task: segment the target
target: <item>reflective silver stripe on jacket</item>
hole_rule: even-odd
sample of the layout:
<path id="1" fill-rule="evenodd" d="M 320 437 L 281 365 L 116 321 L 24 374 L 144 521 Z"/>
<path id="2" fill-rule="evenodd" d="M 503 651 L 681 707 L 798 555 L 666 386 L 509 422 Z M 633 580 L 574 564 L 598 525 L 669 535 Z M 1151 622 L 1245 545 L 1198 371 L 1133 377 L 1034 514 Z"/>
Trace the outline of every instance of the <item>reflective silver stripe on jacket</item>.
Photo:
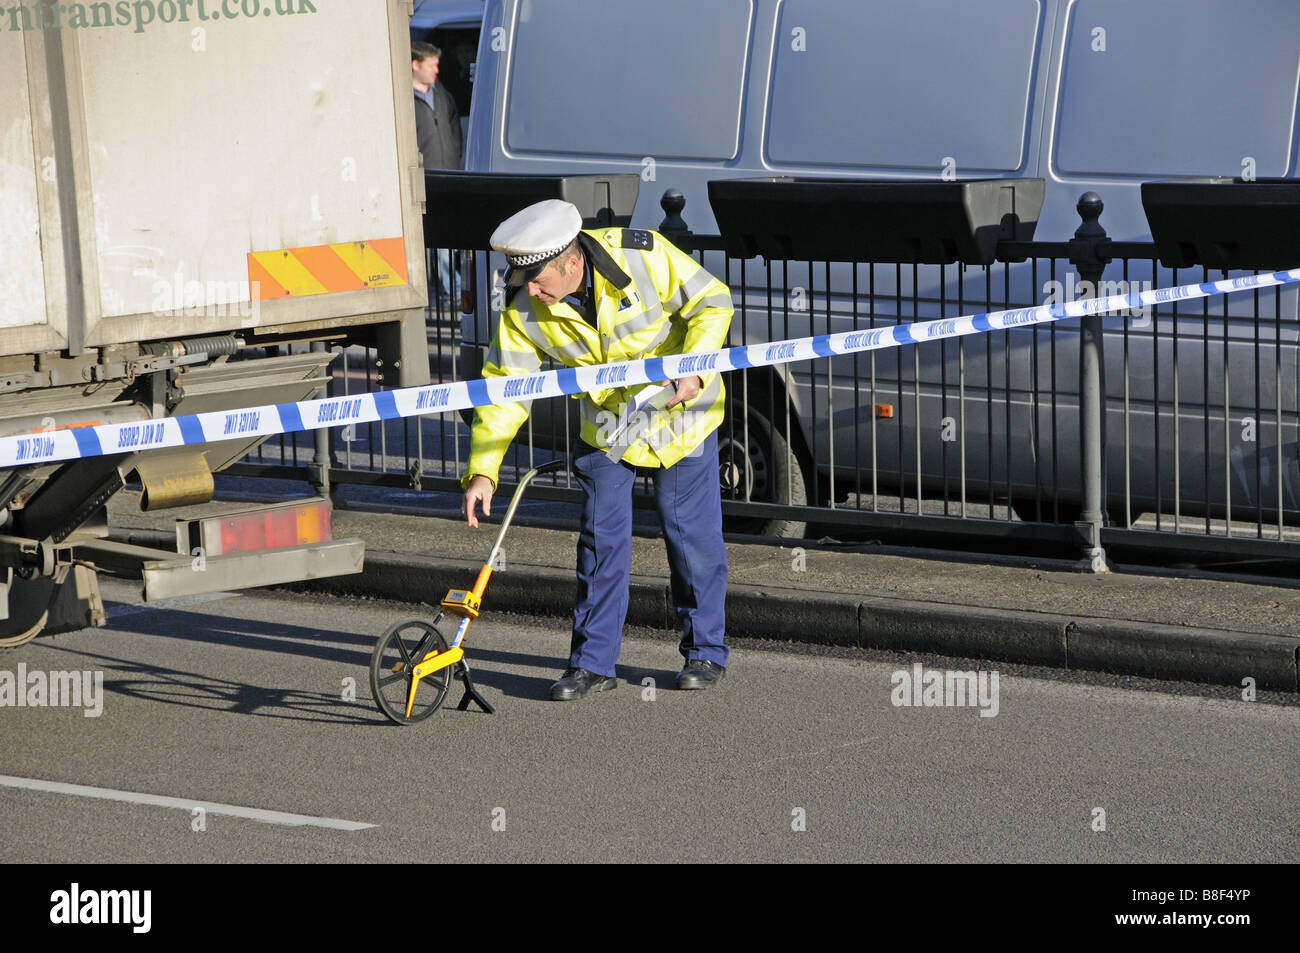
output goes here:
<path id="1" fill-rule="evenodd" d="M 598 361 L 599 355 L 593 355 L 589 348 L 581 342 L 576 340 L 557 344 L 552 342 L 547 344 L 548 352 L 559 359 L 564 358 L 580 363 L 585 360 L 594 358 Z"/>
<path id="2" fill-rule="evenodd" d="M 733 302 L 730 294 L 714 294 L 699 300 L 688 312 L 683 312 L 682 316 L 688 318 L 696 315 L 707 308 L 716 308 L 728 310 L 733 310 Z"/>
<path id="3" fill-rule="evenodd" d="M 652 326 L 662 319 L 663 309 L 657 300 L 652 300 L 646 310 L 634 317 L 628 319 L 614 328 L 614 335 L 620 339 L 634 335 Z"/>
<path id="4" fill-rule="evenodd" d="M 664 322 L 663 326 L 653 339 L 645 346 L 643 353 L 651 353 L 667 339 L 673 329 L 671 322 Z"/>
<path id="5" fill-rule="evenodd" d="M 701 266 L 690 278 L 686 279 L 665 304 L 672 312 L 679 312 L 690 300 L 703 292 L 713 280 L 713 276 Z"/>
<path id="6" fill-rule="evenodd" d="M 593 356 L 588 347 L 579 341 L 570 341 L 557 344 L 548 340 L 540 324 L 533 313 L 530 306 L 526 311 L 517 310 L 520 326 L 528 340 L 541 352 L 563 362 L 564 358 L 579 362 L 589 359 Z"/>
<path id="7" fill-rule="evenodd" d="M 492 344 L 485 355 L 485 362 L 501 367 L 528 373 L 540 371 L 541 361 L 535 352 L 520 352 L 503 350 L 496 344 Z"/>
<path id="8" fill-rule="evenodd" d="M 614 328 L 614 335 L 619 341 L 645 330 L 661 320 L 664 310 L 642 254 L 634 251 L 626 256 L 627 267 L 645 310 L 641 313 Z"/>

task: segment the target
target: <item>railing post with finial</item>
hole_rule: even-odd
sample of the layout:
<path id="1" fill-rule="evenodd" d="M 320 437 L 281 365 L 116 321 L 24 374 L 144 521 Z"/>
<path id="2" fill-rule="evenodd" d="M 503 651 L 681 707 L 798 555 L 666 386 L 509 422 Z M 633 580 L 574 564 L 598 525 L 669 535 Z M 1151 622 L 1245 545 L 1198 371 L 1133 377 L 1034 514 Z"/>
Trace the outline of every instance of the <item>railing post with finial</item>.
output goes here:
<path id="1" fill-rule="evenodd" d="M 1101 530 L 1104 520 L 1105 387 L 1102 316 L 1090 313 L 1080 319 L 1080 428 L 1082 483 L 1082 511 L 1076 526 L 1080 533 L 1084 556 L 1083 569 L 1098 573 L 1109 572 L 1105 552 L 1101 544 Z M 1087 282 L 1091 290 L 1083 297 L 1096 298 L 1105 266 L 1111 259 L 1109 252 L 1110 240 L 1098 220 L 1105 205 L 1095 192 L 1087 192 L 1078 200 L 1077 209 L 1082 221 L 1070 243 L 1070 261 L 1076 268 L 1081 282 Z"/>
<path id="2" fill-rule="evenodd" d="M 661 207 L 665 213 L 665 217 L 659 226 L 658 231 L 675 244 L 681 245 L 681 239 L 686 239 L 691 235 L 691 231 L 686 224 L 681 214 L 685 205 L 685 197 L 679 189 L 667 189 L 660 200 Z"/>

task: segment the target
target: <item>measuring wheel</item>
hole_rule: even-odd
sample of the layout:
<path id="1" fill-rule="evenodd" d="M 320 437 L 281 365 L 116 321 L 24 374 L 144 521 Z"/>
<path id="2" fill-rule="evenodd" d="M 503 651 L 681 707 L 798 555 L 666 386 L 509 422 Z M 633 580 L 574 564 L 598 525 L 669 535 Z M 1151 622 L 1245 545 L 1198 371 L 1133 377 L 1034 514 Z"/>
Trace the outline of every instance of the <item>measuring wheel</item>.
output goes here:
<path id="1" fill-rule="evenodd" d="M 456 708 L 465 712 L 473 702 L 490 715 L 495 709 L 474 686 L 463 644 L 466 630 L 480 612 L 483 593 L 493 570 L 503 539 L 526 487 L 535 476 L 565 468 L 566 462 L 560 459 L 530 470 L 524 475 L 515 491 L 488 561 L 481 569 L 472 590 L 451 589 L 443 599 L 442 612 L 432 623 L 417 619 L 409 620 L 394 625 L 381 637 L 373 653 L 370 668 L 370 682 L 373 696 L 382 713 L 393 722 L 404 726 L 428 718 L 444 703 L 452 678 L 459 678 L 464 683 L 464 694 Z"/>
<path id="2" fill-rule="evenodd" d="M 370 667 L 370 682 L 373 696 L 381 712 L 395 723 L 405 725 L 422 721 L 436 712 L 446 699 L 452 677 L 452 667 L 443 668 L 419 680 L 409 719 L 407 709 L 413 668 L 433 652 L 448 652 L 448 640 L 439 627 L 441 615 L 432 623 L 417 618 L 394 624 L 380 639 L 373 652 Z"/>

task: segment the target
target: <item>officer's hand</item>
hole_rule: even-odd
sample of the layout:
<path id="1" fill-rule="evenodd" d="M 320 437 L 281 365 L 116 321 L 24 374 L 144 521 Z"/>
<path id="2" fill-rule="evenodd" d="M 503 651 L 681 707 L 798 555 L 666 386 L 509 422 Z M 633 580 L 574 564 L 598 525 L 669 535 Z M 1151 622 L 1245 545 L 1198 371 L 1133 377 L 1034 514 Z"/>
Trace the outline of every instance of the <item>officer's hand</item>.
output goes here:
<path id="1" fill-rule="evenodd" d="M 490 508 L 492 493 L 492 483 L 486 476 L 477 475 L 472 480 L 463 497 L 462 504 L 462 515 L 466 517 L 467 523 L 470 528 L 478 528 L 476 508 L 481 501 L 484 516 L 490 516 Z"/>
<path id="2" fill-rule="evenodd" d="M 683 403 L 692 399 L 699 395 L 702 384 L 702 380 L 697 376 L 692 376 L 675 381 L 676 395 L 666 404 L 666 408 L 670 408 L 679 403 Z"/>

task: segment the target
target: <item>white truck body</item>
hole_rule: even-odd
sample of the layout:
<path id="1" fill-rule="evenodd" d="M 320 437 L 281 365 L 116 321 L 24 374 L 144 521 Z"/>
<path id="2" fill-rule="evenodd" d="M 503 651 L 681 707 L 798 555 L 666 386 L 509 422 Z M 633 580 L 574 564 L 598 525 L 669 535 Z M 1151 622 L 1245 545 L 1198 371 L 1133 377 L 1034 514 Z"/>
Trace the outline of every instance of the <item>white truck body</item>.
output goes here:
<path id="1" fill-rule="evenodd" d="M 313 398 L 325 386 L 330 345 L 371 344 L 384 354 L 388 386 L 427 383 L 423 168 L 416 145 L 409 68 L 410 3 L 399 0 L 144 0 L 140 2 L 40 4 L 27 0 L 0 9 L 0 160 L 0 436 Z M 192 503 L 211 493 L 211 475 L 259 442 L 248 440 L 0 470 L 0 620 L 0 642 L 52 628 L 39 612 L 98 555 L 118 569 L 130 554 L 104 552 L 103 504 L 134 472 L 158 506 Z M 251 585 L 268 579 L 267 560 L 247 556 L 248 573 L 231 560 L 212 578 Z M 315 575 L 359 569 L 359 548 L 334 569 L 316 567 Z"/>
<path id="2" fill-rule="evenodd" d="M 0 354 L 95 346 L 422 308 L 424 259 L 417 200 L 423 192 L 413 140 L 406 20 L 399 4 L 377 0 L 251 1 L 238 9 L 261 9 L 263 16 L 199 21 L 197 4 L 185 22 L 42 31 L 0 31 L 0 84 L 19 93 L 0 104 L 0 185 L 7 200 L 0 223 Z M 250 293 L 249 253 L 398 238 L 404 240 L 407 283 L 352 292 L 256 301 Z M 69 314 L 68 270 L 80 269 L 85 307 Z M 61 203 L 75 197 L 77 248 L 69 250 Z M 61 54 L 66 91 L 51 90 L 47 54 Z M 67 141 L 57 144 L 53 124 L 66 118 Z M 192 313 L 171 316 L 178 302 Z M 72 166 L 63 168 L 60 144 Z"/>

